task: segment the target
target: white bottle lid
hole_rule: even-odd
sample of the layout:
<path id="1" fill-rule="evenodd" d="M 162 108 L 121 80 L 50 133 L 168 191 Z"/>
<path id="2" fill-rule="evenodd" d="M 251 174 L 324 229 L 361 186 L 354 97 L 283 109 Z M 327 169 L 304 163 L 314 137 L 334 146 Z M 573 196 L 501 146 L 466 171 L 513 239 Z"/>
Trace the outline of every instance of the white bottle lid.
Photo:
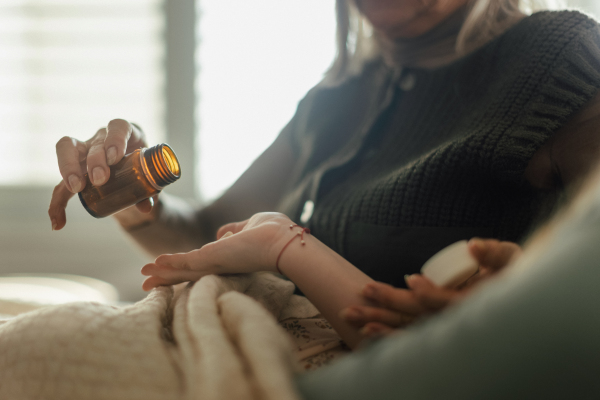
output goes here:
<path id="1" fill-rule="evenodd" d="M 464 282 L 470 277 L 476 273 L 478 269 L 478 262 L 470 253 L 468 249 L 467 241 L 463 240 L 448 246 L 437 253 L 426 262 L 421 269 L 421 273 L 436 285 L 450 288 L 454 288 Z"/>

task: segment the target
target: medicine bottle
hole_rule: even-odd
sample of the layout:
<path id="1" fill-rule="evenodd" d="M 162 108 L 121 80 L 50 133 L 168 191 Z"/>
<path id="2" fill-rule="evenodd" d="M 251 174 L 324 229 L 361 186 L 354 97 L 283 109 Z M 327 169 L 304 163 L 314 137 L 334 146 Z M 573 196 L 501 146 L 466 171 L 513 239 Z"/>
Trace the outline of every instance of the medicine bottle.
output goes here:
<path id="1" fill-rule="evenodd" d="M 166 144 L 160 144 L 153 147 L 138 149 L 124 157 L 116 164 L 110 167 L 110 176 L 107 182 L 100 186 L 93 186 L 87 173 L 85 174 L 86 186 L 79 194 L 81 202 L 86 210 L 93 216 L 97 218 L 105 217 L 115 213 L 157 194 L 166 186 L 180 178 L 180 166 L 174 151 Z"/>

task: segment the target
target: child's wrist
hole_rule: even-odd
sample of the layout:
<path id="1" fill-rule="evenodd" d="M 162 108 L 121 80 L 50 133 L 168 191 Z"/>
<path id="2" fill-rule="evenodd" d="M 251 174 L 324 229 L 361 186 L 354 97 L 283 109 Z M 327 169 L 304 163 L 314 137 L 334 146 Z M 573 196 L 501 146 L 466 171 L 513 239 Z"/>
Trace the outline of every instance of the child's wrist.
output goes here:
<path id="1" fill-rule="evenodd" d="M 277 272 L 283 275 L 286 275 L 283 265 L 288 265 L 292 263 L 294 259 L 301 257 L 304 252 L 308 242 L 313 243 L 312 237 L 309 229 L 293 223 L 291 223 L 288 228 L 290 233 L 284 236 L 283 245 L 280 245 L 281 250 L 279 252 L 276 259 L 275 268 Z"/>

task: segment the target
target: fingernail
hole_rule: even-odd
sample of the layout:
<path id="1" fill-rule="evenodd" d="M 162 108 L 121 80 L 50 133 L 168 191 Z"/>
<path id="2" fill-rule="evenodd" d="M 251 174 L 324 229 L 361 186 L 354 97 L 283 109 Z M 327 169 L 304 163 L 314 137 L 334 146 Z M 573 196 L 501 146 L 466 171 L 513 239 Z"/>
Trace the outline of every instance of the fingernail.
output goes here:
<path id="1" fill-rule="evenodd" d="M 81 188 L 81 182 L 80 178 L 76 175 L 72 174 L 74 175 L 69 176 L 68 181 L 72 191 L 75 192 L 79 192 Z"/>
<path id="2" fill-rule="evenodd" d="M 363 290 L 362 294 L 365 297 L 373 299 L 377 298 L 377 291 L 374 287 L 370 286 L 366 286 Z"/>
<path id="3" fill-rule="evenodd" d="M 422 280 L 418 278 L 421 276 L 418 274 L 412 274 L 410 275 L 405 275 L 405 281 L 407 285 L 407 287 L 414 290 L 415 289 L 421 285 Z"/>
<path id="4" fill-rule="evenodd" d="M 376 339 L 380 338 L 384 336 L 383 331 L 381 328 L 370 326 L 365 326 L 359 330 L 359 333 L 364 336 L 366 336 L 372 339 Z"/>
<path id="5" fill-rule="evenodd" d="M 233 236 L 233 232 L 229 231 L 228 231 L 219 239 L 223 239 L 228 237 Z"/>
<path id="6" fill-rule="evenodd" d="M 103 168 L 99 167 L 97 167 L 93 169 L 93 183 L 96 185 L 100 185 L 104 183 L 106 178 L 105 172 L 104 172 Z"/>
<path id="7" fill-rule="evenodd" d="M 154 200 L 151 196 L 149 199 L 149 200 L 151 207 L 154 207 Z"/>
<path id="8" fill-rule="evenodd" d="M 343 317 L 346 319 L 354 320 L 358 320 L 362 319 L 362 315 L 363 316 L 361 311 L 353 308 L 350 308 L 343 311 Z"/>
<path id="9" fill-rule="evenodd" d="M 425 282 L 425 281 L 424 277 L 418 274 L 413 274 L 406 278 L 405 278 L 408 287 L 413 290 L 417 290 L 418 288 L 422 287 Z"/>
<path id="10" fill-rule="evenodd" d="M 473 247 L 481 247 L 483 243 L 483 242 L 481 239 L 477 238 L 471 238 L 468 242 L 468 246 Z"/>
<path id="11" fill-rule="evenodd" d="M 359 334 L 363 336 L 367 336 L 368 338 L 370 331 L 368 328 L 369 327 L 364 327 L 360 329 L 359 330 Z"/>
<path id="12" fill-rule="evenodd" d="M 56 220 L 52 219 L 54 220 L 51 220 L 52 226 L 52 231 L 55 231 L 57 227 L 57 223 Z"/>
<path id="13" fill-rule="evenodd" d="M 106 153 L 107 157 L 107 161 L 108 165 L 113 165 L 116 161 L 117 156 L 117 152 L 116 147 L 113 146 L 109 148 Z"/>

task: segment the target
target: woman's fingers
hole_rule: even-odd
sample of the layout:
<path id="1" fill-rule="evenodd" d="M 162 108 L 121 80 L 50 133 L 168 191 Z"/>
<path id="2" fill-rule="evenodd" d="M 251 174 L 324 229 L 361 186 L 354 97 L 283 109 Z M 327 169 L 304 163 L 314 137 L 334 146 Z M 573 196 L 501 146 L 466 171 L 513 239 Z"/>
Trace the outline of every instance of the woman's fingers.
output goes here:
<path id="1" fill-rule="evenodd" d="M 86 161 L 87 163 L 87 172 L 92 183 L 96 186 L 100 186 L 106 182 L 110 175 L 110 170 L 106 158 L 106 153 L 104 145 L 106 134 L 106 129 L 100 129 L 88 143 L 88 149 L 89 149 Z"/>
<path id="2" fill-rule="evenodd" d="M 117 119 L 109 122 L 106 128 L 98 130 L 94 136 L 85 142 L 69 137 L 63 137 L 56 143 L 56 150 L 59 168 L 63 181 L 55 189 L 53 193 L 50 206 L 48 211 L 52 222 L 53 229 L 61 229 L 66 223 L 65 209 L 68 201 L 72 196 L 65 192 L 66 190 L 73 194 L 82 191 L 86 184 L 85 174 L 87 173 L 91 182 L 98 186 L 106 183 L 110 176 L 110 166 L 121 160 L 127 150 L 132 151 L 137 148 L 146 146 L 144 134 L 140 128 L 122 119 Z M 152 208 L 150 201 L 143 201 L 136 207 L 143 212 L 150 212 Z"/>
<path id="3" fill-rule="evenodd" d="M 87 171 L 91 181 L 94 185 L 99 186 L 105 183 L 108 179 L 110 175 L 110 171 L 109 166 L 115 164 L 122 159 L 126 151 L 128 142 L 133 132 L 133 126 L 128 122 L 121 119 L 116 119 L 109 122 L 106 128 L 100 129 L 87 143 L 88 148 L 87 163 Z"/>
<path id="4" fill-rule="evenodd" d="M 388 335 L 395 331 L 393 328 L 384 324 L 375 322 L 370 322 L 360 329 L 359 333 L 363 336 L 367 338 L 374 338 Z"/>
<path id="5" fill-rule="evenodd" d="M 67 188 L 74 193 L 81 191 L 85 185 L 83 175 L 87 172 L 92 183 L 96 185 L 101 185 L 105 183 L 110 174 L 109 166 L 114 164 L 121 160 L 126 151 L 129 140 L 135 132 L 134 145 L 138 147 L 144 144 L 143 134 L 140 129 L 134 127 L 127 121 L 120 119 L 116 119 L 109 122 L 106 128 L 99 129 L 94 136 L 86 142 L 70 137 L 63 137 L 57 142 L 56 147 L 59 169 Z M 81 166 L 82 161 L 86 161 L 87 169 Z"/>
<path id="6" fill-rule="evenodd" d="M 468 246 L 470 252 L 478 261 L 480 265 L 497 270 L 501 269 L 515 259 L 520 256 L 521 252 L 520 246 L 512 242 L 501 241 L 494 239 L 484 239 L 474 238 L 469 241 Z"/>
<path id="7" fill-rule="evenodd" d="M 415 298 L 420 304 L 423 307 L 431 311 L 437 311 L 447 306 L 451 302 L 461 297 L 461 292 L 451 289 L 435 286 L 430 280 L 423 276 L 416 274 L 407 277 L 405 281 L 414 294 Z"/>
<path id="8" fill-rule="evenodd" d="M 86 143 L 80 141 L 74 138 L 68 137 L 63 137 L 56 143 L 56 148 L 59 170 L 66 188 L 73 193 L 77 193 L 83 189 L 85 185 L 85 181 L 83 178 L 85 171 L 81 166 L 81 162 L 85 160 L 88 152 Z"/>
<path id="9" fill-rule="evenodd" d="M 460 293 L 454 290 L 438 287 L 426 278 L 419 275 L 410 275 L 406 280 L 410 290 L 396 288 L 380 282 L 373 282 L 366 285 L 362 292 L 363 297 L 376 305 L 375 307 L 369 306 L 351 306 L 341 311 L 340 317 L 348 323 L 364 330 L 364 335 L 370 332 L 373 334 L 408 325 L 421 315 L 430 313 L 445 307 L 452 301 L 460 297 Z"/>
<path id="10" fill-rule="evenodd" d="M 114 119 L 109 122 L 106 129 L 106 136 L 103 145 L 106 156 L 106 161 L 109 166 L 115 164 L 122 159 L 125 154 L 127 148 L 127 144 L 133 132 L 133 126 L 128 121 L 121 119 Z"/>
<path id="11" fill-rule="evenodd" d="M 125 154 L 129 154 L 136 149 L 149 146 L 146 140 L 145 134 L 141 128 L 137 125 L 133 123 L 129 123 L 131 130 L 131 134 L 128 140 L 127 139 Z"/>
<path id="12" fill-rule="evenodd" d="M 377 322 L 392 327 L 399 327 L 404 326 L 414 321 L 415 316 L 387 309 L 377 307 L 361 306 L 352 306 L 342 310 L 340 313 L 341 318 L 353 326 L 360 328 L 371 322 Z"/>
<path id="13" fill-rule="evenodd" d="M 418 315 L 426 311 L 426 310 L 414 296 L 412 292 L 408 290 L 396 288 L 390 285 L 379 282 L 367 283 L 363 289 L 362 294 L 365 299 L 369 300 L 378 306 L 403 313 L 414 315 Z"/>
<path id="14" fill-rule="evenodd" d="M 141 212 L 146 214 L 151 212 L 154 205 L 154 200 L 152 197 L 141 201 L 136 204 L 136 208 Z"/>
<path id="15" fill-rule="evenodd" d="M 60 230 L 66 225 L 66 207 L 69 200 L 74 195 L 67 187 L 64 181 L 62 181 L 54 188 L 48 212 L 48 213 L 51 220 L 52 230 Z"/>

